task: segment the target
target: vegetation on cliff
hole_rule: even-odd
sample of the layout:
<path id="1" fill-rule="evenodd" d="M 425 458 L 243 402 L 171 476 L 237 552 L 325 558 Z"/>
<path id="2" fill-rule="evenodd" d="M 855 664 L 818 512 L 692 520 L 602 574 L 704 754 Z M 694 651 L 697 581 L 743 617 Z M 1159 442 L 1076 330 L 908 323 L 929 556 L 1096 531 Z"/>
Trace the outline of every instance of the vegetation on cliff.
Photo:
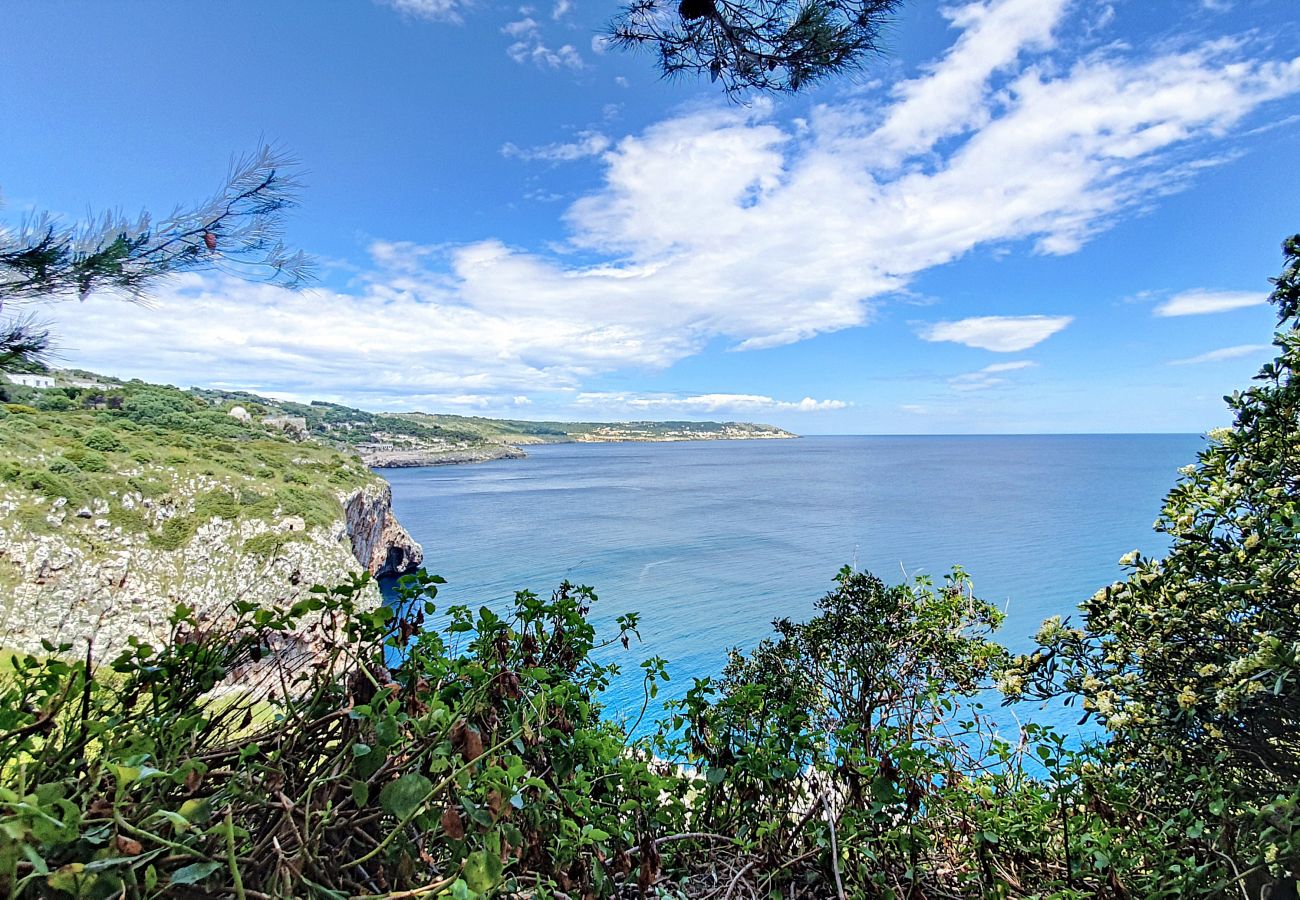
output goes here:
<path id="1" fill-rule="evenodd" d="M 1129 559 L 1130 575 L 1082 605 L 1082 622 L 1048 621 L 1037 651 L 1012 661 L 992 637 L 1001 616 L 974 596 L 965 574 L 892 586 L 847 568 L 808 623 L 777 622 L 773 639 L 731 660 L 720 678 L 698 679 L 647 739 L 636 740 L 601 716 L 600 695 L 613 671 L 594 652 L 636 638 L 637 616 L 620 617 L 617 632 L 599 636 L 588 621 L 592 590 L 564 584 L 549 599 L 521 592 L 510 614 L 435 607 L 439 579 L 421 573 L 404 581 L 398 603 L 372 611 L 355 603 L 365 579 L 316 592 L 285 610 L 239 603 L 229 624 L 208 629 L 182 606 L 166 640 L 101 661 L 83 646 L 47 646 L 41 656 L 14 656 L 0 690 L 0 877 L 17 897 L 540 897 L 675 896 L 729 900 L 740 897 L 1292 897 L 1300 874 L 1300 779 L 1295 766 L 1300 709 L 1300 509 L 1300 235 L 1287 243 L 1287 266 L 1273 293 L 1281 315 L 1277 357 L 1253 388 L 1233 396 L 1234 426 L 1216 435 L 1169 495 L 1160 525 L 1174 540 L 1163 560 Z M 996 680 L 1010 703 L 1029 694 L 1073 701 L 1108 727 L 1099 740 L 1080 742 L 1032 725 L 1008 742 L 989 729 L 976 700 Z M 317 653 L 309 664 L 283 667 L 273 650 L 310 615 Z M 647 711 L 669 671 L 664 659 L 642 662 Z M 253 673 L 266 689 L 223 690 L 231 673 Z"/>
<path id="2" fill-rule="evenodd" d="M 95 631 L 156 636 L 179 599 L 207 614 L 242 596 L 267 601 L 293 596 L 315 580 L 344 578 L 362 562 L 351 543 L 358 525 L 383 533 L 384 522 L 350 522 L 345 504 L 362 518 L 386 515 L 363 507 L 386 504 L 386 486 L 353 457 L 316 443 L 290 440 L 280 429 L 231 416 L 225 407 L 173 388 L 135 382 L 122 385 L 42 389 L 3 385 L 9 402 L 0 407 L 0 567 L 7 587 L 0 609 L 7 647 L 29 649 L 61 627 L 81 637 Z"/>

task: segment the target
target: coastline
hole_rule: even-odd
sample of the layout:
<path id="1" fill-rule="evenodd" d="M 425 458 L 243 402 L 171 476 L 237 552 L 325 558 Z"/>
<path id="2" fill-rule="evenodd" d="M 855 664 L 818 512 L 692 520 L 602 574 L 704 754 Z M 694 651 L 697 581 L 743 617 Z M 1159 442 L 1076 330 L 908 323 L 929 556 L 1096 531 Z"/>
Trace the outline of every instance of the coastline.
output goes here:
<path id="1" fill-rule="evenodd" d="M 481 463 L 502 459 L 524 459 L 529 455 L 519 446 L 512 444 L 494 444 L 482 447 L 447 450 L 424 450 L 418 449 L 360 452 L 362 462 L 371 470 L 428 467 Z M 590 443 L 613 444 L 672 443 L 780 440 L 799 439 L 800 435 L 788 432 L 756 432 L 749 434 L 730 433 L 697 437 L 665 436 L 641 437 L 582 434 L 559 440 L 533 440 L 522 442 L 531 445 Z"/>
<path id="2" fill-rule="evenodd" d="M 523 448 L 512 443 L 494 443 L 494 445 L 456 450 L 392 450 L 360 451 L 361 460 L 371 471 L 386 468 L 422 468 L 438 466 L 467 466 L 467 464 L 492 462 L 496 459 L 527 459 L 528 455 Z M 525 441 L 533 446 L 555 443 L 699 443 L 707 441 L 788 441 L 802 436 L 789 432 L 776 433 L 762 432 L 751 434 L 726 434 L 716 437 L 608 437 L 579 434 L 562 441 Z"/>

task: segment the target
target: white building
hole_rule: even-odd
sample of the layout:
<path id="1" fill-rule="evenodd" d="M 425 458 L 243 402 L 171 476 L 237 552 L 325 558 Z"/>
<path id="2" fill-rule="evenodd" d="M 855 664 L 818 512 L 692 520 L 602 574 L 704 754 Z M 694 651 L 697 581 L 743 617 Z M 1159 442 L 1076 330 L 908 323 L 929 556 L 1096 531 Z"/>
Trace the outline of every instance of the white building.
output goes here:
<path id="1" fill-rule="evenodd" d="M 22 385 L 40 389 L 51 388 L 55 387 L 55 381 L 53 376 L 36 374 L 22 373 L 14 373 L 4 372 L 3 374 L 12 384 Z"/>

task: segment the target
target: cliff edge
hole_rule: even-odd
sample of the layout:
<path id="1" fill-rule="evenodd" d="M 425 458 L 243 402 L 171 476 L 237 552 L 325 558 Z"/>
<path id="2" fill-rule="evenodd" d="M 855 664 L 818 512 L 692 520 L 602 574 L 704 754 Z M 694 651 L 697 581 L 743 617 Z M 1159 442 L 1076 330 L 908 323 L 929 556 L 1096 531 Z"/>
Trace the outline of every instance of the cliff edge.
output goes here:
<path id="1" fill-rule="evenodd" d="M 415 571 L 423 561 L 423 549 L 397 520 L 392 510 L 391 488 L 385 481 L 356 490 L 343 501 L 345 525 L 356 560 L 376 577 L 401 576 Z"/>

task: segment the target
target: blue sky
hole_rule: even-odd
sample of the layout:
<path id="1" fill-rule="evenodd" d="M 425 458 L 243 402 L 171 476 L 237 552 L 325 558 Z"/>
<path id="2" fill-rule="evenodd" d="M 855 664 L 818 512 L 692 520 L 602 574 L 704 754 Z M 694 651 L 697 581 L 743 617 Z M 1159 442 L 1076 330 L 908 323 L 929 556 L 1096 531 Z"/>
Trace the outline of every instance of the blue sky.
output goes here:
<path id="1" fill-rule="evenodd" d="M 1266 358 L 1274 319 L 1264 299 L 1284 235 L 1300 230 L 1300 59 L 1294 51 L 1300 7 L 1291 0 L 986 0 L 948 5 L 912 0 L 887 32 L 887 54 L 860 73 L 792 97 L 731 104 L 705 82 L 659 80 L 649 57 L 606 50 L 597 36 L 616 7 L 596 0 L 430 0 L 104 4 L 53 2 L 10 5 L 0 43 L 0 185 L 10 223 L 37 208 L 72 217 L 92 208 L 165 209 L 211 192 L 232 155 L 271 139 L 301 159 L 307 184 L 287 237 L 321 261 L 321 282 L 301 295 L 212 275 L 182 277 L 160 289 L 147 310 L 104 295 L 48 307 L 67 365 L 185 385 L 221 385 L 380 409 L 417 409 L 532 418 L 700 418 L 769 421 L 802 433 L 1198 431 L 1224 422 L 1221 395 L 1243 385 Z"/>

